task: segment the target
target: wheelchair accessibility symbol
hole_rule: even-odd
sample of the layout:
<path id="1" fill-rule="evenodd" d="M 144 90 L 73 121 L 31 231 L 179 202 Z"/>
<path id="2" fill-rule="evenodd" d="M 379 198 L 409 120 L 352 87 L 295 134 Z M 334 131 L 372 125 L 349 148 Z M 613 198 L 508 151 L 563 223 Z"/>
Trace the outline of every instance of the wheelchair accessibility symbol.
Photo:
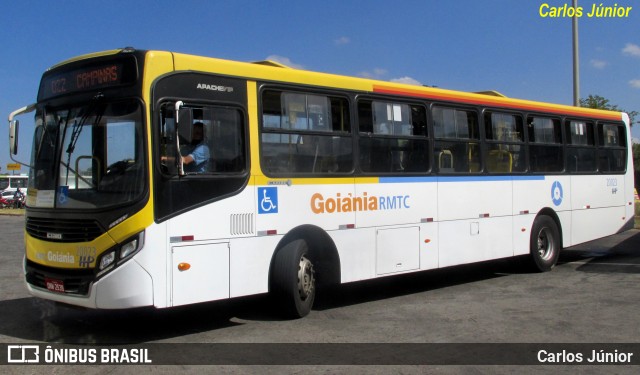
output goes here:
<path id="1" fill-rule="evenodd" d="M 559 181 L 555 181 L 552 186 L 551 190 L 551 194 L 552 202 L 553 202 L 555 206 L 559 206 L 562 202 L 563 198 L 563 189 L 561 184 Z"/>
<path id="2" fill-rule="evenodd" d="M 278 194 L 277 187 L 264 187 L 262 188 L 258 188 L 258 197 L 259 201 L 258 206 L 258 214 L 265 214 L 278 213 Z"/>
<path id="3" fill-rule="evenodd" d="M 57 197 L 59 206 L 60 205 L 65 205 L 68 201 L 69 187 L 67 186 L 60 186 L 58 189 L 58 195 Z"/>

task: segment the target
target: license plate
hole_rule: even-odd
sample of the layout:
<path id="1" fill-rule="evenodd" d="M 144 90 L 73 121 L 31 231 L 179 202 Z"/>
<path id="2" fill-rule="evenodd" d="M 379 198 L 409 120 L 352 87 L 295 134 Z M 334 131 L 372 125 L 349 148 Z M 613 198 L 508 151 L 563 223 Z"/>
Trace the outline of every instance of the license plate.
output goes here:
<path id="1" fill-rule="evenodd" d="M 64 287 L 64 283 L 62 280 L 45 278 L 46 288 L 50 291 L 58 293 L 64 293 L 65 291 Z"/>

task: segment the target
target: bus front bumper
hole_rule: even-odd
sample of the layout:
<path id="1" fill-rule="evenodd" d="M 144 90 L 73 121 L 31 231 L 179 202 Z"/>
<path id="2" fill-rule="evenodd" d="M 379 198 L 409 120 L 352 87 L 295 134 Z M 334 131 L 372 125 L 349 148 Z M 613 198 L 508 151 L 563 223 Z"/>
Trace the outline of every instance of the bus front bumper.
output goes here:
<path id="1" fill-rule="evenodd" d="M 84 296 L 52 292 L 46 289 L 37 287 L 25 281 L 28 291 L 33 296 L 62 303 L 94 309 L 122 309 L 147 306 L 153 306 L 153 286 L 151 276 L 133 259 L 132 259 L 114 270 L 99 280 L 91 283 L 88 295 Z"/>

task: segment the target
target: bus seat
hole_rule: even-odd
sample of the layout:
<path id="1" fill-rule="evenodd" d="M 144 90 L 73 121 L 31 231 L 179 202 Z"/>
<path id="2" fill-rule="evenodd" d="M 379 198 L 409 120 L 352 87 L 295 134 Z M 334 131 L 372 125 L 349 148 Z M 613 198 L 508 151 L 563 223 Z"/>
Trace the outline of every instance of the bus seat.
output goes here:
<path id="1" fill-rule="evenodd" d="M 441 172 L 454 172 L 454 162 L 453 155 L 450 150 L 442 150 L 439 154 L 438 158 L 439 170 Z"/>
<path id="2" fill-rule="evenodd" d="M 487 169 L 491 172 L 512 172 L 512 164 L 513 160 L 512 155 L 509 151 L 505 150 L 490 150 L 487 157 Z"/>

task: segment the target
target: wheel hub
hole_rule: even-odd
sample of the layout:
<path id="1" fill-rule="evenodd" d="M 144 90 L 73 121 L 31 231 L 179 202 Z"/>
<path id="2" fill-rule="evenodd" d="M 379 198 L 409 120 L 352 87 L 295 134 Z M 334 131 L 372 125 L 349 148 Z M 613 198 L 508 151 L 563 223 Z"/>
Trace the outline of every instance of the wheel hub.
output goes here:
<path id="1" fill-rule="evenodd" d="M 307 258 L 303 256 L 300 260 L 298 272 L 298 288 L 301 299 L 304 300 L 312 294 L 315 286 L 314 272 L 313 265 Z"/>
<path id="2" fill-rule="evenodd" d="M 538 255 L 539 253 L 540 258 L 546 260 L 552 256 L 553 252 L 553 248 L 554 244 L 552 239 L 548 232 L 548 228 L 542 228 L 539 233 L 537 241 Z"/>

